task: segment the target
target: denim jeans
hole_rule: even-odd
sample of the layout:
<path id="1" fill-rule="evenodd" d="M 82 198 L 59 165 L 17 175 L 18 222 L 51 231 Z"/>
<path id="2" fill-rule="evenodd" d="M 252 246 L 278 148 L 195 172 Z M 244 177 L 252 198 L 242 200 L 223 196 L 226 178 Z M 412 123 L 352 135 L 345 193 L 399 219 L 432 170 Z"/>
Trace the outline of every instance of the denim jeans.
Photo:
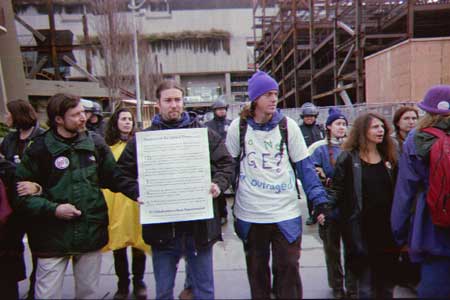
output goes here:
<path id="1" fill-rule="evenodd" d="M 194 299 L 214 299 L 214 283 L 213 276 L 212 247 L 201 249 L 195 249 L 195 243 L 192 235 L 182 234 L 176 236 L 169 247 L 162 249 L 152 248 L 153 255 L 152 256 L 155 280 L 156 282 L 156 299 L 174 299 L 173 291 L 179 260 L 184 256 L 187 262 L 188 271 L 190 276 L 192 291 L 194 295 Z"/>
<path id="2" fill-rule="evenodd" d="M 437 298 L 450 299 L 450 257 L 445 257 L 433 256 L 429 255 L 421 264 L 421 280 L 419 284 L 418 291 L 418 297 L 424 299 Z"/>

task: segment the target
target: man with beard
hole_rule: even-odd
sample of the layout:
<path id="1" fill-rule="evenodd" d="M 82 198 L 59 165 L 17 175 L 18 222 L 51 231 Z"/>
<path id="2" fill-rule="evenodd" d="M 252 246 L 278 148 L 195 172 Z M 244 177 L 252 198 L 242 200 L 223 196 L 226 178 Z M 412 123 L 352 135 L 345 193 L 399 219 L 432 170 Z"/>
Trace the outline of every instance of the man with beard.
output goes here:
<path id="1" fill-rule="evenodd" d="M 156 299 L 174 299 L 173 291 L 178 262 L 184 256 L 187 262 L 187 269 L 194 299 L 214 299 L 213 254 L 212 248 L 215 242 L 222 239 L 220 221 L 216 199 L 213 199 L 214 218 L 194 221 L 151 224 L 143 225 L 143 240 L 152 247 L 152 254 L 154 273 L 156 284 Z M 201 127 L 196 117 L 184 112 L 183 103 L 183 89 L 173 80 L 165 80 L 159 84 L 156 91 L 157 103 L 160 112 L 153 118 L 151 127 L 145 130 L 171 130 L 195 128 Z M 218 197 L 223 190 L 227 189 L 230 183 L 233 168 L 231 158 L 219 135 L 208 129 L 208 135 L 212 182 L 210 192 L 214 198 Z M 139 193 L 137 180 L 138 176 L 136 142 L 134 137 L 127 145 L 118 161 L 118 165 L 123 175 L 120 181 L 135 188 L 136 197 Z"/>
<path id="2" fill-rule="evenodd" d="M 213 119 L 205 123 L 205 126 L 213 130 L 221 136 L 223 142 L 225 142 L 227 132 L 228 128 L 232 121 L 226 118 L 228 106 L 222 99 L 218 99 L 211 107 L 213 111 L 214 115 Z M 226 198 L 223 190 L 217 199 L 219 205 L 219 209 L 221 221 L 221 225 L 225 225 L 227 222 L 227 214 L 228 216 L 226 205 Z"/>
<path id="3" fill-rule="evenodd" d="M 120 182 L 114 180 L 116 163 L 113 156 L 102 137 L 85 130 L 86 117 L 79 97 L 67 94 L 56 94 L 49 101 L 47 108 L 49 130 L 34 139 L 25 151 L 21 164 L 17 168 L 16 174 L 19 180 L 26 180 L 38 183 L 43 188 L 40 195 L 17 197 L 13 204 L 15 208 L 29 216 L 30 230 L 28 234 L 32 252 L 38 257 L 35 290 L 35 298 L 40 299 L 61 299 L 64 276 L 69 261 L 72 257 L 73 271 L 75 281 L 75 298 L 80 299 L 89 299 L 98 298 L 95 292 L 98 288 L 101 259 L 101 249 L 108 241 L 108 212 L 101 188 L 106 188 L 129 195 L 124 189 L 119 190 Z"/>

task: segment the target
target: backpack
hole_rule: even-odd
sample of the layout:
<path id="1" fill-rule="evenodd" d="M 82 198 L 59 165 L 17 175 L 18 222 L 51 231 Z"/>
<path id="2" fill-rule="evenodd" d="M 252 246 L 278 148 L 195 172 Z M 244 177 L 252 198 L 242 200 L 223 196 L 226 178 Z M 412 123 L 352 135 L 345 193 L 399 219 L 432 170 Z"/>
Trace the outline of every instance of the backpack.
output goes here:
<path id="1" fill-rule="evenodd" d="M 235 174 L 233 189 L 236 193 L 239 183 L 240 169 L 240 164 L 246 155 L 245 143 L 245 139 L 247 128 L 247 123 L 246 119 L 240 118 L 239 123 L 239 138 L 240 150 L 239 161 L 236 163 Z M 280 152 L 283 156 L 284 149 L 284 145 L 286 145 L 286 152 L 289 153 L 288 144 L 287 118 L 283 117 L 278 125 L 279 127 L 281 137 L 280 146 Z M 288 154 L 289 161 L 296 176 L 298 178 L 295 166 Z M 296 187 L 299 200 L 300 198 L 300 191 L 296 181 Z"/>
<path id="2" fill-rule="evenodd" d="M 426 200 L 429 208 L 433 224 L 440 227 L 450 227 L 450 134 L 436 128 L 429 127 L 422 130 L 424 132 L 432 135 L 437 138 L 430 150 L 430 159 L 429 164 L 430 168 L 429 173 L 429 187 Z"/>

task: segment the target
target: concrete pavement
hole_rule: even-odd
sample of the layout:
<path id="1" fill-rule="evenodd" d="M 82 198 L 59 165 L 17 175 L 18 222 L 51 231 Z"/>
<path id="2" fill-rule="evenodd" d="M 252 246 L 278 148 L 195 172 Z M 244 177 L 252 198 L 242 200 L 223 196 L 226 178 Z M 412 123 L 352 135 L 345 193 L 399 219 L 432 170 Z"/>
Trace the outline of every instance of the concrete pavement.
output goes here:
<path id="1" fill-rule="evenodd" d="M 214 247 L 214 262 L 215 294 L 217 299 L 250 299 L 250 292 L 246 272 L 245 259 L 241 241 L 235 234 L 230 213 L 229 221 L 223 228 L 223 242 L 216 243 Z M 318 235 L 317 225 L 309 226 L 303 226 L 302 252 L 300 261 L 304 298 L 317 299 L 332 298 L 331 289 L 328 289 L 325 263 L 321 240 Z M 103 253 L 100 285 L 98 293 L 100 299 L 112 299 L 116 289 L 117 278 L 114 269 L 112 252 Z M 151 257 L 147 256 L 145 279 L 148 289 L 148 295 L 150 299 L 155 299 L 155 287 Z M 68 299 L 74 299 L 74 284 L 71 265 L 65 274 L 63 298 Z M 174 292 L 175 299 L 183 288 L 185 276 L 184 261 L 181 261 L 177 275 Z M 415 296 L 406 289 L 396 287 L 395 298 L 411 298 Z M 29 281 L 25 280 L 20 283 L 20 294 L 22 298 L 26 297 Z M 28 246 L 26 250 L 27 268 L 28 275 L 31 271 L 31 262 Z M 302 211 L 307 213 L 306 204 L 303 200 L 302 205 Z M 131 263 L 131 254 L 129 250 L 129 258 Z M 229 199 L 229 208 L 231 199 Z"/>

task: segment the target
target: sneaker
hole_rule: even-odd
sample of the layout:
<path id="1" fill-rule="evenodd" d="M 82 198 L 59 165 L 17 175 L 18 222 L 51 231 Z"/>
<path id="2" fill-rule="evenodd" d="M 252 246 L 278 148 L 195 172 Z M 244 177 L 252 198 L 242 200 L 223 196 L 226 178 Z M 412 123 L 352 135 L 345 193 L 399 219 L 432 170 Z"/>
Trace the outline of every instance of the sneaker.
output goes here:
<path id="1" fill-rule="evenodd" d="M 316 224 L 317 221 L 312 218 L 314 217 L 311 217 L 307 218 L 307 219 L 305 223 L 307 224 L 305 225 L 312 225 Z"/>
<path id="2" fill-rule="evenodd" d="M 147 299 L 147 288 L 144 282 L 141 281 L 141 282 L 134 284 L 134 286 L 133 293 L 136 299 Z"/>
<path id="3" fill-rule="evenodd" d="M 128 289 L 121 289 L 119 288 L 115 294 L 113 298 L 113 299 L 118 300 L 123 300 L 128 299 L 128 295 L 129 293 Z"/>
<path id="4" fill-rule="evenodd" d="M 194 297 L 193 293 L 191 288 L 186 288 L 178 295 L 179 299 L 184 300 L 192 300 Z"/>

